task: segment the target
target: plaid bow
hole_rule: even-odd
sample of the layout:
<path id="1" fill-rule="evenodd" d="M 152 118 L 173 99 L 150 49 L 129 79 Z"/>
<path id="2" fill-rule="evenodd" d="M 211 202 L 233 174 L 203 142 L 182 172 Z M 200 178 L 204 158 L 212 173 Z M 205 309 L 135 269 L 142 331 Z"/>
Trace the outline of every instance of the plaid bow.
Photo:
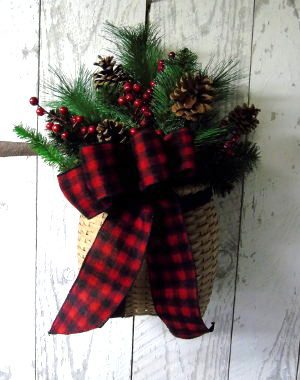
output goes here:
<path id="1" fill-rule="evenodd" d="M 158 315 L 176 337 L 187 339 L 197 337 L 213 330 L 213 326 L 209 329 L 205 326 L 199 309 L 195 269 L 178 196 L 172 189 L 171 184 L 179 180 L 186 180 L 193 177 L 196 171 L 195 156 L 192 137 L 188 129 L 183 128 L 162 138 L 150 129 L 140 129 L 131 139 L 131 145 L 107 143 L 83 147 L 81 151 L 82 165 L 58 176 L 59 184 L 67 199 L 86 217 L 91 218 L 104 211 L 108 211 L 108 215 L 83 263 L 81 270 L 55 320 L 50 330 L 50 334 L 71 334 L 87 331 L 101 326 L 118 311 L 134 282 L 146 256 L 152 295 L 155 308 Z M 172 162 L 167 159 L 172 156 Z"/>

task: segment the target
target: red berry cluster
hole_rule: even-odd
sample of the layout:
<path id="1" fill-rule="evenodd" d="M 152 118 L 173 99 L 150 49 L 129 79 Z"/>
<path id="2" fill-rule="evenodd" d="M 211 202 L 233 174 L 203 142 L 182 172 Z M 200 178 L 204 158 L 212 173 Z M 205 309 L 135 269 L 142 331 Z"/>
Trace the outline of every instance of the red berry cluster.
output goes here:
<path id="1" fill-rule="evenodd" d="M 164 71 L 165 67 L 165 60 L 162 60 L 162 59 L 158 61 L 157 71 L 160 73 L 160 72 Z M 175 58 L 176 56 L 175 52 L 172 51 L 168 53 L 168 57 L 170 60 Z"/>
<path id="2" fill-rule="evenodd" d="M 152 117 L 152 113 L 150 107 L 150 103 L 153 91 L 153 87 L 155 86 L 155 82 L 151 81 L 150 84 L 150 88 L 143 90 L 141 85 L 138 83 L 126 82 L 123 87 L 124 92 L 118 99 L 118 104 L 121 106 L 126 106 L 129 110 L 133 112 L 134 117 L 141 127 L 145 127 L 149 125 L 151 121 Z"/>
<path id="3" fill-rule="evenodd" d="M 36 112 L 39 116 L 48 115 L 48 121 L 45 126 L 46 130 L 52 132 L 63 140 L 72 140 L 85 139 L 89 137 L 95 136 L 96 132 L 96 126 L 92 125 L 84 125 L 85 123 L 84 117 L 80 115 L 71 115 L 67 107 L 62 106 L 58 110 L 58 112 L 53 110 L 49 112 L 47 111 L 39 105 L 39 101 L 37 97 L 31 97 L 29 101 L 32 106 L 37 106 Z"/>
<path id="4" fill-rule="evenodd" d="M 239 141 L 240 141 L 240 135 L 235 133 L 224 143 L 224 149 L 228 156 L 234 156 L 234 149 Z"/>

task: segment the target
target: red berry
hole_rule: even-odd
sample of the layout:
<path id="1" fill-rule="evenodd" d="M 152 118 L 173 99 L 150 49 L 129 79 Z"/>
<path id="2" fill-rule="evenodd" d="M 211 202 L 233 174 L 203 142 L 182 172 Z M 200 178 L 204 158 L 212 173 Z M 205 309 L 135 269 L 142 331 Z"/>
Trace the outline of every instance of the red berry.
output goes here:
<path id="1" fill-rule="evenodd" d="M 127 92 L 131 91 L 132 89 L 132 83 L 128 82 L 126 82 L 123 87 L 124 91 Z"/>
<path id="2" fill-rule="evenodd" d="M 87 134 L 88 128 L 85 126 L 84 126 L 80 128 L 80 133 L 83 135 Z"/>
<path id="3" fill-rule="evenodd" d="M 145 105 L 141 107 L 141 112 L 143 113 L 149 111 L 150 111 L 149 107 Z"/>
<path id="4" fill-rule="evenodd" d="M 160 129 L 156 129 L 155 131 L 157 135 L 162 136 L 164 135 L 163 131 Z"/>
<path id="5" fill-rule="evenodd" d="M 165 63 L 165 61 L 163 60 L 159 60 L 158 63 L 158 65 L 164 65 Z"/>
<path id="6" fill-rule="evenodd" d="M 126 94 L 125 98 L 127 102 L 133 102 L 134 101 L 134 97 L 132 93 L 127 93 L 129 94 Z"/>
<path id="7" fill-rule="evenodd" d="M 76 122 L 76 116 L 72 116 L 71 119 L 71 121 L 74 125 Z"/>
<path id="8" fill-rule="evenodd" d="M 38 98 L 36 97 L 31 97 L 29 100 L 30 104 L 33 106 L 39 105 L 38 104 Z"/>
<path id="9" fill-rule="evenodd" d="M 126 104 L 126 100 L 125 96 L 122 96 L 118 98 L 118 104 L 121 106 L 125 104 Z"/>
<path id="10" fill-rule="evenodd" d="M 146 118 L 148 118 L 152 116 L 152 112 L 150 111 L 146 111 L 143 113 Z"/>
<path id="11" fill-rule="evenodd" d="M 138 92 L 142 91 L 140 90 L 142 89 L 140 84 L 136 83 L 133 85 L 133 91 L 138 93 Z"/>
<path id="12" fill-rule="evenodd" d="M 38 107 L 36 110 L 37 115 L 39 116 L 43 116 L 45 114 L 45 110 L 41 107 Z"/>
<path id="13" fill-rule="evenodd" d="M 67 107 L 66 107 L 63 106 L 59 108 L 59 111 L 61 115 L 67 115 L 68 113 L 69 112 Z"/>
<path id="14" fill-rule="evenodd" d="M 62 133 L 61 136 L 62 139 L 67 140 L 69 136 L 69 133 L 66 131 Z"/>
<path id="15" fill-rule="evenodd" d="M 75 116 L 75 119 L 77 123 L 82 123 L 84 119 L 84 117 L 79 115 Z"/>
<path id="16" fill-rule="evenodd" d="M 150 82 L 150 87 L 153 88 L 155 87 L 156 83 L 153 81 Z"/>
<path id="17" fill-rule="evenodd" d="M 232 138 L 232 142 L 236 143 L 240 141 L 240 136 L 236 134 L 236 136 L 235 134 Z"/>
<path id="18" fill-rule="evenodd" d="M 172 59 L 174 59 L 176 55 L 175 52 L 172 51 L 168 53 L 168 57 Z"/>
<path id="19" fill-rule="evenodd" d="M 137 129 L 135 128 L 131 128 L 129 132 L 130 132 L 131 135 L 135 135 L 137 131 Z"/>
<path id="20" fill-rule="evenodd" d="M 158 71 L 159 73 L 163 71 L 164 71 L 164 66 L 160 65 L 158 67 Z"/>
<path id="21" fill-rule="evenodd" d="M 149 123 L 147 119 L 142 119 L 139 124 L 140 124 L 141 127 L 145 127 L 148 126 Z"/>
<path id="22" fill-rule="evenodd" d="M 52 131 L 55 133 L 59 133 L 61 130 L 61 125 L 59 124 L 54 124 L 52 128 Z"/>
<path id="23" fill-rule="evenodd" d="M 153 90 L 154 89 L 150 88 L 146 90 L 146 94 L 147 93 L 150 95 L 152 95 L 153 91 Z"/>
<path id="24" fill-rule="evenodd" d="M 45 126 L 46 129 L 48 130 L 52 130 L 52 128 L 54 124 L 53 122 L 48 122 Z"/>
<path id="25" fill-rule="evenodd" d="M 133 104 L 135 108 L 140 108 L 141 107 L 143 103 L 142 99 L 136 99 Z"/>
<path id="26" fill-rule="evenodd" d="M 151 97 L 152 96 L 148 93 L 146 91 L 143 95 L 143 99 L 145 100 L 149 100 Z"/>
<path id="27" fill-rule="evenodd" d="M 228 141 L 224 143 L 224 148 L 227 149 L 231 148 L 232 146 L 232 142 L 230 141 Z"/>
<path id="28" fill-rule="evenodd" d="M 90 125 L 88 128 L 88 133 L 90 134 L 94 134 L 96 131 L 96 127 L 94 125 Z"/>

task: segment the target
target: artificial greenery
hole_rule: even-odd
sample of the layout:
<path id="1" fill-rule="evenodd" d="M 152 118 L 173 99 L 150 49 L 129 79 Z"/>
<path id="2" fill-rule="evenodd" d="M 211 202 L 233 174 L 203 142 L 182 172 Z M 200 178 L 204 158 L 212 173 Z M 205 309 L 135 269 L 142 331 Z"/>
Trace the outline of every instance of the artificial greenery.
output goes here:
<path id="1" fill-rule="evenodd" d="M 125 70 L 138 82 L 145 86 L 155 77 L 157 70 L 157 62 L 163 55 L 163 50 L 161 46 L 161 39 L 159 36 L 157 28 L 152 25 L 139 25 L 135 27 L 119 27 L 107 22 L 105 30 L 107 34 L 107 39 L 112 42 L 115 46 L 114 52 L 116 56 L 122 64 Z"/>
<path id="2" fill-rule="evenodd" d="M 62 172 L 78 164 L 78 158 L 71 155 L 67 156 L 65 155 L 51 143 L 40 133 L 32 129 L 24 127 L 21 123 L 20 125 L 14 127 L 14 130 L 18 137 L 28 142 L 30 146 L 48 165 L 56 167 L 60 171 Z"/>
<path id="3" fill-rule="evenodd" d="M 111 56 L 100 60 L 97 66 L 102 70 L 98 76 L 98 83 L 92 83 L 98 75 L 82 67 L 74 78 L 70 78 L 57 69 L 50 68 L 54 76 L 54 81 L 46 84 L 46 94 L 52 98 L 46 104 L 52 109 L 47 113 L 47 137 L 21 125 L 14 128 L 19 137 L 29 142 L 31 146 L 47 163 L 56 167 L 61 171 L 65 171 L 80 163 L 80 150 L 83 146 L 111 140 L 109 135 L 115 125 L 122 130 L 144 127 L 162 130 L 166 134 L 183 127 L 190 128 L 194 135 L 194 141 L 199 162 L 199 181 L 213 187 L 216 192 L 223 194 L 232 190 L 233 185 L 254 168 L 259 156 L 258 147 L 253 143 L 244 141 L 243 137 L 255 129 L 258 123 L 257 117 L 259 110 L 252 106 L 237 106 L 226 115 L 222 114 L 226 105 L 231 102 L 236 89 L 237 80 L 241 78 L 237 61 L 230 59 L 216 63 L 213 59 L 206 65 L 201 65 L 196 54 L 187 48 L 171 53 L 165 58 L 157 28 L 151 25 L 132 27 L 118 27 L 110 23 L 106 25 L 107 38 L 114 44 L 113 53 L 118 62 Z M 142 90 L 131 91 L 133 99 L 129 100 L 126 85 L 130 88 L 135 82 Z M 131 78 L 130 82 L 124 83 L 125 78 Z M 135 105 L 134 100 L 140 101 L 141 105 Z M 142 111 L 141 104 L 146 110 Z M 172 92 L 178 95 L 171 96 Z M 129 139 L 123 139 L 128 143 Z"/>

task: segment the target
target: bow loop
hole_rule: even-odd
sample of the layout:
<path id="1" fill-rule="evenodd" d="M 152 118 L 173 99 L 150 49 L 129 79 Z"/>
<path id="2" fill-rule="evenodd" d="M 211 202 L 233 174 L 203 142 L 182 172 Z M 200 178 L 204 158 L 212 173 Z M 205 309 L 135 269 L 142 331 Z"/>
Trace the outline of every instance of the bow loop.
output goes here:
<path id="1" fill-rule="evenodd" d="M 80 166 L 59 175 L 58 180 L 59 185 L 63 193 L 70 203 L 76 208 L 84 215 L 88 218 L 94 217 L 104 210 L 109 208 L 111 205 L 111 201 L 108 199 L 103 200 L 101 205 L 97 201 L 86 185 L 85 178 L 85 174 L 83 168 Z"/>
<path id="2" fill-rule="evenodd" d="M 82 167 L 84 171 L 87 186 L 93 194 L 94 198 L 99 199 L 103 199 L 107 197 L 112 197 L 123 192 L 123 185 L 121 182 L 121 178 L 119 174 L 119 160 L 116 151 L 116 144 L 106 143 L 105 144 L 91 145 L 83 147 L 81 151 Z"/>
<path id="3" fill-rule="evenodd" d="M 196 173 L 196 160 L 195 151 L 192 134 L 188 128 L 182 128 L 169 134 L 164 137 L 164 141 L 167 147 L 169 156 L 172 157 L 172 172 L 173 176 L 181 175 L 179 176 L 185 179 L 193 177 Z"/>
<path id="4" fill-rule="evenodd" d="M 168 160 L 162 138 L 156 134 L 152 129 L 140 129 L 137 133 L 133 135 L 131 143 L 132 143 L 132 148 L 139 174 L 139 185 L 141 190 L 145 190 L 147 188 L 165 181 L 170 178 L 170 174 L 168 166 Z"/>

